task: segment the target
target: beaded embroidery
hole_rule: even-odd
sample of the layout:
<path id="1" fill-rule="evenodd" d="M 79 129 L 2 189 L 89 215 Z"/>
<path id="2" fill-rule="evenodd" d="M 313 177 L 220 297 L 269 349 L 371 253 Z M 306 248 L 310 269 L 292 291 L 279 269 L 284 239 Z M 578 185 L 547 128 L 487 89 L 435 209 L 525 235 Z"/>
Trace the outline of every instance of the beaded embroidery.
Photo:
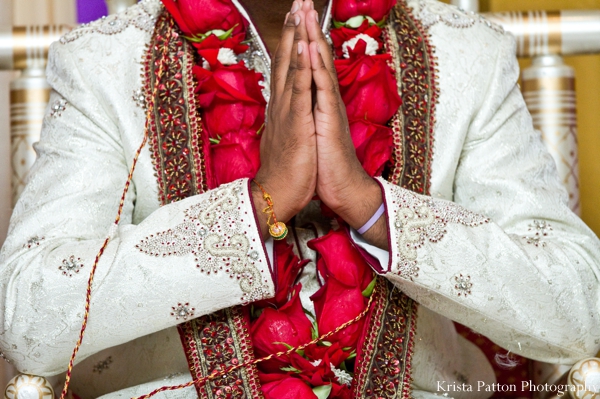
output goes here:
<path id="1" fill-rule="evenodd" d="M 398 234 L 397 243 L 399 258 L 398 268 L 409 274 L 409 278 L 416 273 L 417 250 L 423 246 L 426 241 L 434 243 L 440 241 L 446 233 L 446 227 L 449 223 L 458 224 L 470 227 L 476 227 L 489 221 L 486 217 L 467 210 L 455 203 L 444 201 L 434 201 L 396 187 L 392 188 L 398 209 L 394 210 L 394 225 Z"/>
<path id="2" fill-rule="evenodd" d="M 533 220 L 533 223 L 529 225 L 529 231 L 533 231 L 535 232 L 533 236 L 529 236 L 523 237 L 527 242 L 529 244 L 535 245 L 537 247 L 541 246 L 544 247 L 546 246 L 546 242 L 542 239 L 548 235 L 549 231 L 553 230 L 550 224 L 544 221 Z"/>
<path id="3" fill-rule="evenodd" d="M 458 291 L 458 296 L 462 296 L 461 295 L 465 297 L 471 294 L 471 289 L 473 285 L 470 280 L 472 279 L 469 275 L 465 276 L 461 274 L 454 276 L 455 284 L 454 288 Z"/>
<path id="4" fill-rule="evenodd" d="M 368 322 L 368 327 L 359 357 L 357 359 L 357 368 L 354 379 L 358 383 L 353 388 L 353 397 L 359 398 L 385 398 L 406 399 L 410 398 L 411 368 L 411 362 L 416 322 L 417 304 L 397 289 L 392 284 L 381 277 L 377 277 L 378 281 L 376 304 Z"/>
<path id="5" fill-rule="evenodd" d="M 178 303 L 177 307 L 172 307 L 172 311 L 170 314 L 176 318 L 178 321 L 181 317 L 181 319 L 186 320 L 189 318 L 193 318 L 195 310 L 196 309 L 192 307 L 191 308 L 189 303 L 181 304 L 183 303 Z"/>
<path id="6" fill-rule="evenodd" d="M 455 6 L 445 4 L 437 1 L 419 0 L 417 15 L 424 27 L 428 28 L 441 22 L 448 26 L 455 28 L 469 28 L 473 26 L 477 23 L 483 23 L 488 27 L 499 33 L 505 33 L 504 29 L 500 26 L 486 19 L 481 15 L 471 11 L 468 12 Z"/>
<path id="7" fill-rule="evenodd" d="M 138 107 L 143 108 L 141 109 L 146 109 L 146 99 L 145 95 L 144 90 L 140 89 L 133 91 L 133 95 L 132 98 Z"/>
<path id="8" fill-rule="evenodd" d="M 269 295 L 268 287 L 263 284 L 261 274 L 257 266 L 256 249 L 252 247 L 246 234 L 241 228 L 239 208 L 243 182 L 236 181 L 213 191 L 208 199 L 185 210 L 185 218 L 183 222 L 171 229 L 147 237 L 135 246 L 143 253 L 153 256 L 182 256 L 190 254 L 194 255 L 197 266 L 202 272 L 208 275 L 222 271 L 238 281 L 241 289 L 244 293 L 242 300 L 249 302 L 262 299 Z"/>
<path id="9" fill-rule="evenodd" d="M 63 259 L 62 263 L 63 264 L 59 266 L 59 270 L 61 270 L 63 275 L 71 277 L 75 274 L 79 273 L 79 272 L 84 266 L 80 258 L 76 258 L 72 255 L 67 259 Z"/>
<path id="10" fill-rule="evenodd" d="M 62 116 L 62 112 L 64 112 L 68 103 L 65 99 L 58 99 L 53 102 L 53 103 L 50 108 L 50 116 L 56 118 Z"/>
<path id="11" fill-rule="evenodd" d="M 119 14 L 110 15 L 89 23 L 82 25 L 61 37 L 60 41 L 63 45 L 72 42 L 89 33 L 98 33 L 106 35 L 112 35 L 120 33 L 130 26 L 133 26 L 145 32 L 152 33 L 156 20 L 156 16 L 161 8 L 160 3 L 155 0 L 146 0 L 127 9 L 123 12 Z"/>
<path id="12" fill-rule="evenodd" d="M 35 246 L 39 246 L 42 240 L 43 241 L 45 239 L 44 237 L 34 236 L 30 238 L 29 238 L 27 242 L 23 245 L 23 248 L 31 248 Z"/>
<path id="13" fill-rule="evenodd" d="M 193 378 L 208 375 L 213 371 L 237 365 L 241 362 L 253 358 L 253 350 L 242 312 L 241 308 L 230 308 L 189 321 L 179 326 L 179 331 L 186 353 Z M 240 399 L 261 398 L 262 396 L 255 367 L 248 367 L 226 374 L 220 378 L 196 385 L 199 398 L 219 398 Z"/>

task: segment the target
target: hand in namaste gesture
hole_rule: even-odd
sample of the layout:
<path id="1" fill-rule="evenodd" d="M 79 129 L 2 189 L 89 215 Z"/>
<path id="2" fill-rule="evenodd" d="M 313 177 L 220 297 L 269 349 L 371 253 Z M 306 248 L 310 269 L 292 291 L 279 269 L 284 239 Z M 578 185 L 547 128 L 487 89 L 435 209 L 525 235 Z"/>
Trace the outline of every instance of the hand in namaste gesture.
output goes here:
<path id="1" fill-rule="evenodd" d="M 273 57 L 271 84 L 271 96 L 266 127 L 261 143 L 261 167 L 256 178 L 272 196 L 276 215 L 280 220 L 287 221 L 306 206 L 316 192 L 322 201 L 354 228 L 362 226 L 381 205 L 382 197 L 379 185 L 365 172 L 356 156 L 350 133 L 345 107 L 340 95 L 332 52 L 322 32 L 312 0 L 296 0 L 287 16 L 279 45 Z M 364 235 L 368 241 L 383 248 L 387 248 L 387 234 L 384 217 Z M 254 191 L 255 202 L 262 204 L 262 193 L 258 190 Z"/>

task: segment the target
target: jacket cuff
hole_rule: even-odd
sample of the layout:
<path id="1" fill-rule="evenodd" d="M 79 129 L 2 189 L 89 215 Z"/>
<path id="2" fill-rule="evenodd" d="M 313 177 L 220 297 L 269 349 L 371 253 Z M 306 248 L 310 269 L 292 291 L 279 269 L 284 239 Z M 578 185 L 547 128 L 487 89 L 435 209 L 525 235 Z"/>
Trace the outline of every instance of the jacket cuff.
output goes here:
<path id="1" fill-rule="evenodd" d="M 447 224 L 457 224 L 470 227 L 475 227 L 490 221 L 483 216 L 470 211 L 452 202 L 433 198 L 417 194 L 386 181 L 381 178 L 377 178 L 382 187 L 384 200 L 386 204 L 390 259 L 387 272 L 396 274 L 402 278 L 412 280 L 418 276 L 419 270 L 419 250 L 424 247 L 434 245 L 446 235 Z"/>

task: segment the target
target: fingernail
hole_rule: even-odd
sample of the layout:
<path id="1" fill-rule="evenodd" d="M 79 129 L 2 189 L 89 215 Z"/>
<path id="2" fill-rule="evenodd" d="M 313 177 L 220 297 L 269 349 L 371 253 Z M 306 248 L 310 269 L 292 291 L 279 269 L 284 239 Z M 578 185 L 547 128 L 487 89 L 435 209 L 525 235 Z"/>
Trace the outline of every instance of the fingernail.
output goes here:
<path id="1" fill-rule="evenodd" d="M 311 1 L 311 9 L 314 10 L 314 2 Z"/>
<path id="2" fill-rule="evenodd" d="M 315 12 L 315 17 L 318 24 L 319 20 L 318 12 Z"/>
<path id="3" fill-rule="evenodd" d="M 320 55 L 321 52 L 320 46 L 318 43 L 317 45 L 317 50 Z"/>
<path id="4" fill-rule="evenodd" d="M 301 19 L 299 15 L 295 15 L 295 19 L 294 21 L 296 26 L 298 26 L 300 23 Z"/>
<path id="5" fill-rule="evenodd" d="M 294 14 L 297 10 L 298 12 L 299 7 L 297 3 L 297 2 L 294 1 L 291 9 L 291 13 Z"/>
<path id="6" fill-rule="evenodd" d="M 288 12 L 285 17 L 284 21 L 284 25 L 285 25 L 287 24 L 290 13 Z"/>
<path id="7" fill-rule="evenodd" d="M 302 43 L 298 43 L 298 54 L 302 54 L 303 48 L 303 47 Z"/>

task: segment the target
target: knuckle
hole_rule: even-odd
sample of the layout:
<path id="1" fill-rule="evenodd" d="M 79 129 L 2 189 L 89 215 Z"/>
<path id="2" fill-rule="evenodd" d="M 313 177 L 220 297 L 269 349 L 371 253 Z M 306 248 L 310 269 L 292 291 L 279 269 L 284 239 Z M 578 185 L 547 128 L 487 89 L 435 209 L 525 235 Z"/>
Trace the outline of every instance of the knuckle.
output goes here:
<path id="1" fill-rule="evenodd" d="M 303 71 L 307 69 L 307 66 L 301 61 L 299 59 L 295 66 L 295 69 L 298 71 Z"/>
<path id="2" fill-rule="evenodd" d="M 275 72 L 281 64 L 283 60 L 283 55 L 279 52 L 277 53 L 276 53 L 273 59 L 273 66 L 272 71 L 273 69 L 273 74 L 275 74 Z"/>
<path id="3" fill-rule="evenodd" d="M 295 84 L 292 87 L 292 95 L 295 96 L 300 96 L 305 93 L 305 89 L 304 91 L 299 85 Z"/>
<path id="4" fill-rule="evenodd" d="M 295 75 L 296 70 L 296 66 L 292 65 L 290 65 L 286 75 L 286 81 L 289 82 L 293 81 L 293 79 Z"/>

